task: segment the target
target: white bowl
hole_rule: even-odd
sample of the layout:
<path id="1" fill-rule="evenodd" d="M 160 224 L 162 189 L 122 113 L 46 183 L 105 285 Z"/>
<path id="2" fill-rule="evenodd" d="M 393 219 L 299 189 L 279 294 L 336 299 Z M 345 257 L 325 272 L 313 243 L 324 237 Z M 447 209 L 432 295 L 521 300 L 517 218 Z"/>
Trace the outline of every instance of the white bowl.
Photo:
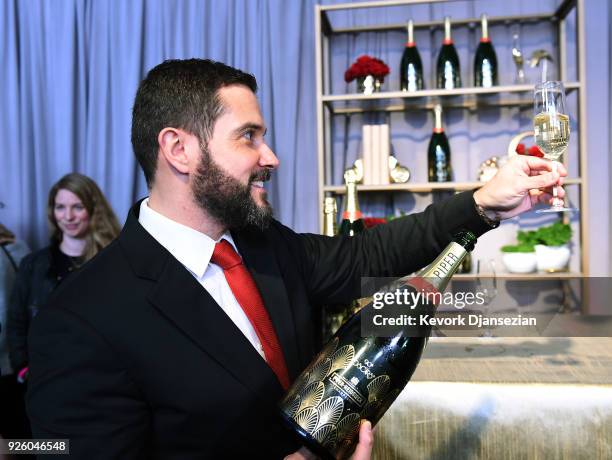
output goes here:
<path id="1" fill-rule="evenodd" d="M 513 253 L 507 252 L 509 253 L 503 253 L 502 260 L 509 273 L 530 273 L 536 270 L 537 261 L 535 253 L 523 253 L 517 252 Z"/>
<path id="2" fill-rule="evenodd" d="M 537 267 L 538 271 L 552 272 L 563 271 L 567 270 L 567 268 L 570 258 L 570 250 L 568 244 L 565 245 L 557 246 L 535 245 L 535 251 L 537 262 Z"/>

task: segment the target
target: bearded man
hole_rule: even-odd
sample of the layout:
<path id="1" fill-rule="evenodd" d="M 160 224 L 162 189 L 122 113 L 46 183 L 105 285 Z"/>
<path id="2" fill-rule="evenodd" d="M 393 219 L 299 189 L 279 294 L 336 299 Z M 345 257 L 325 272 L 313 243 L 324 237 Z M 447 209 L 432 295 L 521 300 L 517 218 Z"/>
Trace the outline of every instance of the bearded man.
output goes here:
<path id="1" fill-rule="evenodd" d="M 255 94 L 257 89 L 255 77 L 216 61 L 192 59 L 167 61 L 152 69 L 140 84 L 133 109 L 132 144 L 151 193 L 132 208 L 120 237 L 61 286 L 35 320 L 30 335 L 30 367 L 29 410 L 35 438 L 70 438 L 70 453 L 77 458 L 175 459 L 208 458 L 302 458 L 308 455 L 281 423 L 276 406 L 287 387 L 308 364 L 319 346 L 313 340 L 317 305 L 346 303 L 359 296 L 361 276 L 403 276 L 429 263 L 461 228 L 480 235 L 496 226 L 499 219 L 511 217 L 551 197 L 549 188 L 567 173 L 560 164 L 558 174 L 550 172 L 550 163 L 536 158 L 520 158 L 506 165 L 488 185 L 430 206 L 425 212 L 401 218 L 349 239 L 296 233 L 274 220 L 263 186 L 280 163 L 264 139 L 266 128 Z M 362 424 L 355 460 L 369 457 L 373 440 L 369 423 Z"/>

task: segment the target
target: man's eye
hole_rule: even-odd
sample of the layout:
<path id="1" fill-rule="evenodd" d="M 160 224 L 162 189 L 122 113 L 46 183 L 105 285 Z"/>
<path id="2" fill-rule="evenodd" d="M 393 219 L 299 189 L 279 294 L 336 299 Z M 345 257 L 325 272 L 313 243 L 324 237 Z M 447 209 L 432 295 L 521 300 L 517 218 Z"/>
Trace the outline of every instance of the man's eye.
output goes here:
<path id="1" fill-rule="evenodd" d="M 250 141 L 252 141 L 255 133 L 251 130 L 247 131 L 243 134 L 243 136 L 244 138 Z"/>

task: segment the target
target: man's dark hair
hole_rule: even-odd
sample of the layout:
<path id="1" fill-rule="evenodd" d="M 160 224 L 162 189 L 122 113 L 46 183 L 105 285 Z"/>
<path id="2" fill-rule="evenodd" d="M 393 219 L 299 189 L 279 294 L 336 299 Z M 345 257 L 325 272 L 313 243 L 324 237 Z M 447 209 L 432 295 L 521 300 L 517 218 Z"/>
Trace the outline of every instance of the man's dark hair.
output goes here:
<path id="1" fill-rule="evenodd" d="M 189 59 L 187 60 L 167 60 L 150 70 L 140 85 L 136 94 L 132 115 L 131 141 L 137 159 L 143 170 L 149 189 L 153 185 L 157 162 L 159 132 L 166 127 L 171 127 L 183 129 L 198 137 L 200 145 L 207 145 L 216 120 L 223 113 L 223 107 L 218 94 L 219 89 L 228 85 L 239 84 L 248 87 L 255 93 L 258 85 L 254 76 L 219 62 L 206 59 Z"/>

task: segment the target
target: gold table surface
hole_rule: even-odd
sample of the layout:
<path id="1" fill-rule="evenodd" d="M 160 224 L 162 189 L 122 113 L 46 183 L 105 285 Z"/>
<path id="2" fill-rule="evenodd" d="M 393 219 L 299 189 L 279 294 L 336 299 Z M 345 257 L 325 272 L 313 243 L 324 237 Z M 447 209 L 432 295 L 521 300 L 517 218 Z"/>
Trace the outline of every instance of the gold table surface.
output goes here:
<path id="1" fill-rule="evenodd" d="M 575 338 L 507 338 L 432 338 L 412 380 L 377 425 L 373 459 L 388 459 L 612 459 L 612 338 L 605 337 Z"/>

